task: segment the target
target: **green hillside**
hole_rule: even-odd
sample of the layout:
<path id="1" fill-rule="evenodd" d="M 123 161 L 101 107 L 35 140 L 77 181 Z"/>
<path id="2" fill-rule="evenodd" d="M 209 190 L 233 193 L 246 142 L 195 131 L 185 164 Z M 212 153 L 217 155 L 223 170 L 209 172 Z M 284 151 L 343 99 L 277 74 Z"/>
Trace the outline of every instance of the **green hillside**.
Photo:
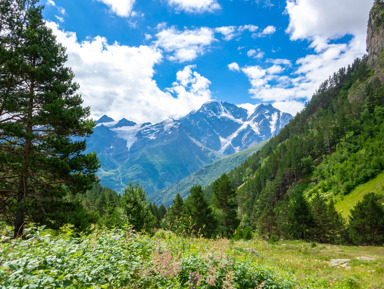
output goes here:
<path id="1" fill-rule="evenodd" d="M 303 111 L 297 115 L 283 130 L 243 164 L 229 173 L 233 188 L 237 190 L 238 216 L 243 227 L 247 225 L 268 237 L 275 235 L 287 238 L 309 239 L 330 242 L 333 236 L 339 235 L 338 240 L 342 241 L 344 232 L 342 222 L 334 211 L 333 202 L 339 202 L 336 208 L 346 216 L 351 208 L 369 192 L 377 193 L 375 199 L 384 195 L 381 179 L 384 166 L 384 51 L 377 59 L 370 54 L 361 59 L 357 59 L 349 66 L 341 69 L 324 81 Z M 371 12 L 369 24 L 368 45 L 375 45 L 380 47 L 368 47 L 367 51 L 380 51 L 382 42 L 370 41 L 383 35 L 383 17 L 384 3 L 376 2 Z M 319 232 L 323 230 L 331 230 L 331 222 L 338 223 L 338 234 L 329 232 L 329 238 L 322 238 Z M 211 195 L 212 187 L 207 187 L 206 194 Z"/>
<path id="2" fill-rule="evenodd" d="M 202 186 L 207 186 L 211 182 L 223 174 L 228 172 L 242 163 L 251 155 L 262 148 L 266 141 L 264 141 L 252 147 L 239 152 L 229 156 L 223 158 L 213 163 L 206 166 L 187 177 L 179 182 L 168 187 L 156 193 L 151 196 L 151 200 L 159 204 L 163 204 L 167 207 L 172 204 L 172 201 L 175 197 L 178 192 L 182 198 L 185 198 L 189 193 L 190 188 L 195 185 L 198 184 Z"/>
<path id="3" fill-rule="evenodd" d="M 383 172 L 374 178 L 364 184 L 357 186 L 352 192 L 347 195 L 342 197 L 336 202 L 335 207 L 337 211 L 341 213 L 346 220 L 350 214 L 350 211 L 358 202 L 363 200 L 364 195 L 371 192 L 374 192 L 384 197 L 384 172 Z"/>

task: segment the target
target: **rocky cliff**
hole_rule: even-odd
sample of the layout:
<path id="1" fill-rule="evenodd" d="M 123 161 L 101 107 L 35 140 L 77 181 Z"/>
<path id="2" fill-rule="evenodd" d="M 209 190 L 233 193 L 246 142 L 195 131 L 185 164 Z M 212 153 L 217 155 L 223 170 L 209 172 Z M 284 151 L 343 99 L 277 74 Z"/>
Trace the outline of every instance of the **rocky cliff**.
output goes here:
<path id="1" fill-rule="evenodd" d="M 384 47 L 384 2 L 380 0 L 376 1 L 370 12 L 369 23 L 368 21 L 367 38 L 367 42 L 368 62 L 370 66 L 375 67 L 379 59 L 381 51 Z"/>

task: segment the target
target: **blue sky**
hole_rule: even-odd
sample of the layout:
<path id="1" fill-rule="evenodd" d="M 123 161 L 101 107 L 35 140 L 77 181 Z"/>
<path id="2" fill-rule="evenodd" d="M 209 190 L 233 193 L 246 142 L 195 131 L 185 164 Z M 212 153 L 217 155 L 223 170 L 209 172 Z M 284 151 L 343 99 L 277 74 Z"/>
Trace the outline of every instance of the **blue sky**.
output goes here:
<path id="1" fill-rule="evenodd" d="M 73 70 L 85 104 L 91 107 L 92 117 L 97 118 L 105 113 L 116 119 L 125 118 L 138 122 L 157 122 L 170 118 L 180 117 L 199 107 L 206 101 L 219 100 L 237 104 L 271 103 L 279 109 L 294 114 L 304 107 L 304 102 L 308 101 L 321 83 L 341 67 L 352 63 L 354 59 L 364 54 L 368 15 L 374 0 L 164 0 L 41 0 L 45 7 L 43 15 L 59 41 L 67 48 L 68 64 Z"/>

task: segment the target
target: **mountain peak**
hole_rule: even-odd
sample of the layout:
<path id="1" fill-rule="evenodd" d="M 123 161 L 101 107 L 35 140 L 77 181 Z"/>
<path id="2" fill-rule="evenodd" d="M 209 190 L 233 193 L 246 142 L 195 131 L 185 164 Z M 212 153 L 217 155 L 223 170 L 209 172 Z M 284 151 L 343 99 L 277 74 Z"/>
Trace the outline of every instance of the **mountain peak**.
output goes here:
<path id="1" fill-rule="evenodd" d="M 135 126 L 136 124 L 135 122 L 128 120 L 125 118 L 124 118 L 120 120 L 117 124 L 113 126 L 113 128 L 128 127 Z"/>
<path id="2" fill-rule="evenodd" d="M 110 122 L 112 122 L 115 120 L 110 117 L 106 115 L 104 115 L 98 119 L 95 123 L 98 124 Z"/>

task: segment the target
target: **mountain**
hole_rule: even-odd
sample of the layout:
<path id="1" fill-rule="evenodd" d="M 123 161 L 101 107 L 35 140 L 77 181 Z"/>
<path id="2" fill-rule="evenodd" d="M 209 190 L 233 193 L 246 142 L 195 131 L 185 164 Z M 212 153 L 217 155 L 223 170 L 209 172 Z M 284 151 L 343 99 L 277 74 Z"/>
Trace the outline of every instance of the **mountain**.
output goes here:
<path id="1" fill-rule="evenodd" d="M 182 198 L 186 198 L 192 186 L 198 184 L 204 187 L 208 185 L 212 181 L 216 179 L 221 176 L 221 175 L 230 171 L 241 164 L 251 155 L 262 148 L 265 143 L 265 141 L 249 148 L 225 157 L 219 160 L 207 165 L 190 175 L 178 182 L 155 193 L 152 199 L 155 203 L 159 204 L 163 204 L 168 208 L 171 204 L 178 192 Z"/>
<path id="2" fill-rule="evenodd" d="M 115 122 L 113 121 L 115 120 L 110 117 L 106 115 L 104 115 L 98 119 L 95 123 L 98 124 L 113 122 Z"/>
<path id="3" fill-rule="evenodd" d="M 87 140 L 87 152 L 96 152 L 101 162 L 101 167 L 98 174 L 103 185 L 120 192 L 126 187 L 129 181 L 140 183 L 151 199 L 153 193 L 171 185 L 193 173 L 199 169 L 230 154 L 241 151 L 273 136 L 293 117 L 289 114 L 281 112 L 269 104 L 261 104 L 248 109 L 224 102 L 212 101 L 205 104 L 199 109 L 177 120 L 171 119 L 155 124 L 148 123 L 140 124 L 124 119 L 117 122 L 106 115 L 96 121 L 97 125 L 94 129 L 94 133 Z"/>
<path id="4" fill-rule="evenodd" d="M 260 234 L 280 236 L 287 238 L 304 238 L 327 243 L 335 233 L 315 233 L 328 224 L 324 221 L 332 210 L 313 210 L 323 199 L 332 207 L 335 202 L 336 208 L 349 210 L 342 215 L 349 216 L 349 211 L 366 194 L 373 192 L 384 202 L 384 180 L 383 176 L 384 164 L 384 38 L 384 2 L 376 1 L 371 11 L 368 25 L 367 46 L 368 54 L 361 59 L 356 59 L 353 64 L 339 70 L 323 82 L 304 110 L 298 114 L 274 137 L 244 163 L 227 174 L 236 190 L 239 218 L 243 220 L 243 225 L 258 229 Z M 212 190 L 209 185 L 205 190 L 208 196 Z M 312 211 L 304 210 L 310 205 Z"/>

